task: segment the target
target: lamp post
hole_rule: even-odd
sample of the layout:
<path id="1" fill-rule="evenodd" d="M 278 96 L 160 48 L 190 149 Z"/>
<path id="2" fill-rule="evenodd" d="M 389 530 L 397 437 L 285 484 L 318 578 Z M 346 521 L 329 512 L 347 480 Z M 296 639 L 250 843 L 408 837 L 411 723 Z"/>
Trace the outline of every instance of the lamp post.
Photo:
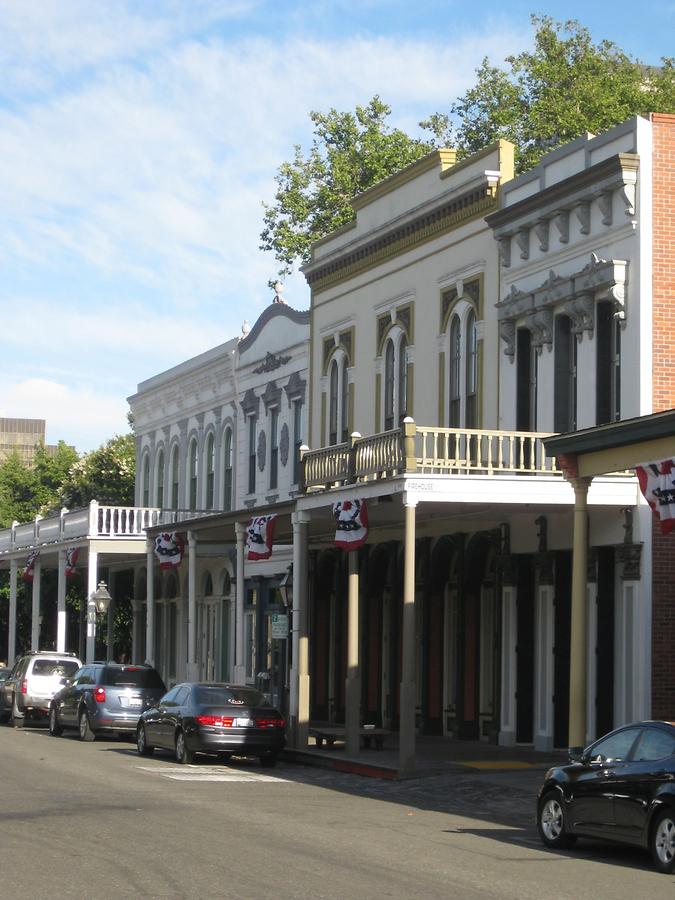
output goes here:
<path id="1" fill-rule="evenodd" d="M 293 566 L 292 562 L 288 567 L 284 576 L 279 583 L 279 592 L 280 592 L 283 604 L 288 608 L 292 608 L 293 586 Z"/>
<path id="2" fill-rule="evenodd" d="M 96 629 L 96 620 L 97 614 L 104 615 L 107 610 L 111 600 L 111 596 L 107 589 L 105 582 L 100 581 L 97 590 L 93 591 L 88 598 L 87 613 L 87 633 L 86 660 L 88 664 L 94 661 L 95 653 Z"/>

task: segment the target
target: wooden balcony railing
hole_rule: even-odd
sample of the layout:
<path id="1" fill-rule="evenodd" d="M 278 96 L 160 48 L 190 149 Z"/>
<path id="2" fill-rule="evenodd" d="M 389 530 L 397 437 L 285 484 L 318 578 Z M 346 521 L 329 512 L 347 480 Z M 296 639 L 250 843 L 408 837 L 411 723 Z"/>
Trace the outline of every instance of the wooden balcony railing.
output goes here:
<path id="1" fill-rule="evenodd" d="M 491 476 L 503 473 L 516 473 L 526 475 L 560 475 L 555 459 L 545 454 L 543 438 L 551 436 L 547 433 L 444 428 L 419 426 L 408 418 L 400 428 L 363 438 L 356 432 L 347 443 L 312 451 L 305 447 L 301 448 L 301 462 L 304 475 L 303 486 L 305 492 L 378 479 L 406 473 L 437 474 L 482 474 Z"/>

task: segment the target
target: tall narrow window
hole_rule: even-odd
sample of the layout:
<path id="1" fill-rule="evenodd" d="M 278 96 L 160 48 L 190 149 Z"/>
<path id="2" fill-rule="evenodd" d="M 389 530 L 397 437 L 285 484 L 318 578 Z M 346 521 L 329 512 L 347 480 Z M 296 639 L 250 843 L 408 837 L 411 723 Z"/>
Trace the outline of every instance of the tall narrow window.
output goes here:
<path id="1" fill-rule="evenodd" d="M 340 398 L 339 392 L 339 366 L 337 360 L 333 360 L 330 367 L 329 406 L 329 445 L 335 445 L 338 441 L 338 410 Z"/>
<path id="2" fill-rule="evenodd" d="M 278 429 L 279 411 L 277 406 L 270 409 L 270 484 L 269 482 L 270 489 L 276 489 L 278 484 Z"/>
<path id="3" fill-rule="evenodd" d="M 213 433 L 209 433 L 207 440 L 206 447 L 206 509 L 213 509 L 214 505 L 214 491 L 215 469 L 215 443 Z"/>
<path id="4" fill-rule="evenodd" d="M 344 358 L 340 367 L 341 387 L 341 406 L 340 410 L 341 438 L 342 442 L 347 442 L 349 434 L 349 387 L 347 371 L 347 362 Z"/>
<path id="5" fill-rule="evenodd" d="M 536 397 L 533 393 L 533 386 L 536 382 L 534 368 L 534 353 L 531 343 L 531 332 L 525 328 L 519 328 L 517 332 L 517 387 L 516 410 L 516 428 L 520 431 L 534 431 L 536 427 Z"/>
<path id="6" fill-rule="evenodd" d="M 248 493 L 251 494 L 255 493 L 256 487 L 256 417 L 252 414 L 248 419 L 248 432 L 249 442 L 248 455 L 249 459 L 248 474 Z"/>
<path id="7" fill-rule="evenodd" d="M 614 315 L 613 303 L 602 302 L 597 305 L 596 328 L 596 424 L 600 425 L 619 420 L 621 404 L 620 389 L 621 365 L 621 343 L 620 326 Z"/>
<path id="8" fill-rule="evenodd" d="M 470 310 L 466 319 L 465 342 L 466 351 L 465 356 L 466 361 L 465 384 L 465 427 L 470 428 L 477 428 L 477 336 L 476 319 L 474 311 Z"/>
<path id="9" fill-rule="evenodd" d="M 172 509 L 178 509 L 179 495 L 179 455 L 178 446 L 174 446 L 172 453 L 171 470 L 171 495 L 170 500 Z"/>
<path id="10" fill-rule="evenodd" d="M 163 508 L 164 500 L 165 459 L 164 450 L 160 449 L 157 456 L 156 471 L 157 471 L 156 494 L 156 504 L 159 509 Z"/>
<path id="11" fill-rule="evenodd" d="M 398 426 L 402 418 L 406 415 L 407 405 L 407 374 L 408 370 L 407 361 L 407 342 L 405 335 L 401 335 L 398 346 L 397 375 L 397 389 L 396 406 L 394 426 Z"/>
<path id="12" fill-rule="evenodd" d="M 223 496 L 223 508 L 226 512 L 232 509 L 233 462 L 233 436 L 232 429 L 228 427 L 225 431 L 223 444 L 224 448 L 223 454 L 224 472 L 223 485 L 224 483 Z"/>
<path id="13" fill-rule="evenodd" d="M 449 363 L 450 367 L 449 390 L 449 427 L 456 428 L 461 425 L 461 325 L 459 315 L 453 315 L 450 331 Z"/>
<path id="14" fill-rule="evenodd" d="M 391 430 L 394 426 L 394 405 L 395 383 L 395 350 L 393 340 L 389 339 L 386 344 L 385 353 L 384 380 L 384 430 Z"/>
<path id="15" fill-rule="evenodd" d="M 571 328 L 571 319 L 563 314 L 555 317 L 554 350 L 554 432 L 568 432 L 576 430 L 576 400 L 577 388 L 576 381 L 577 343 Z"/>
<path id="16" fill-rule="evenodd" d="M 298 484 L 300 477 L 300 448 L 303 442 L 302 437 L 302 401 L 296 398 L 293 403 L 293 484 Z"/>
<path id="17" fill-rule="evenodd" d="M 197 506 L 198 474 L 197 447 L 197 442 L 194 438 L 190 443 L 189 454 L 189 471 L 188 475 L 189 483 L 189 509 L 192 511 L 196 510 Z"/>
<path id="18" fill-rule="evenodd" d="M 328 431 L 329 444 L 333 445 L 338 443 L 347 441 L 348 437 L 349 407 L 349 390 L 346 357 L 335 357 L 330 364 L 329 375 L 329 412 Z"/>
<path id="19" fill-rule="evenodd" d="M 143 507 L 148 507 L 150 502 L 150 461 L 149 454 L 146 452 L 143 457 L 142 472 L 142 499 L 141 503 Z"/>

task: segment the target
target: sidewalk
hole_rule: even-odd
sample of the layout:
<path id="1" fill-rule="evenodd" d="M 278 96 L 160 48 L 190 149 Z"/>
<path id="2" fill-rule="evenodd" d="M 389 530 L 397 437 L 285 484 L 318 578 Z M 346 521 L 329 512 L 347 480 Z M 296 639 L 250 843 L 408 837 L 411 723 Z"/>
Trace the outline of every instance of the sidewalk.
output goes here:
<path id="1" fill-rule="evenodd" d="M 540 752 L 527 747 L 502 747 L 479 741 L 465 741 L 442 737 L 418 736 L 416 740 L 416 765 L 414 773 L 404 777 L 417 778 L 448 774 L 485 773 L 489 772 L 512 773 L 514 782 L 520 782 L 527 773 L 539 780 L 547 768 L 567 762 L 565 751 Z M 398 769 L 398 734 L 392 733 L 387 739 L 383 750 L 365 749 L 356 754 L 347 755 L 343 744 L 337 744 L 331 749 L 316 746 L 312 738 L 306 750 L 285 749 L 283 756 L 286 760 L 300 764 L 325 768 L 368 777 L 394 780 L 399 778 Z"/>

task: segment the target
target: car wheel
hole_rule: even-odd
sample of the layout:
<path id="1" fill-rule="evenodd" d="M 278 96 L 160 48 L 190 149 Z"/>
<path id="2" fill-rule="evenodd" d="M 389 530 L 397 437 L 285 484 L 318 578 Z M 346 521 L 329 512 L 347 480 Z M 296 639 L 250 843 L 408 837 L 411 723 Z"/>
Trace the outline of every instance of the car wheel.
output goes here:
<path id="1" fill-rule="evenodd" d="M 11 727 L 16 728 L 22 727 L 24 723 L 25 716 L 20 714 L 15 699 L 13 699 L 12 703 L 12 707 L 10 717 L 10 723 Z"/>
<path id="2" fill-rule="evenodd" d="M 195 753 L 188 749 L 184 733 L 181 729 L 176 733 L 175 746 L 175 756 L 178 763 L 183 764 L 191 764 L 194 760 Z"/>
<path id="3" fill-rule="evenodd" d="M 658 815 L 651 830 L 649 846 L 655 867 L 662 873 L 671 874 L 675 868 L 675 812 L 671 810 L 666 810 Z"/>
<path id="4" fill-rule="evenodd" d="M 83 709 L 79 715 L 79 737 L 81 741 L 90 742 L 94 741 L 96 736 L 91 726 L 87 711 Z"/>
<path id="5" fill-rule="evenodd" d="M 276 753 L 267 753 L 260 756 L 260 763 L 262 767 L 275 767 L 277 763 L 278 758 Z"/>
<path id="6" fill-rule="evenodd" d="M 57 737 L 62 735 L 63 729 L 58 720 L 56 706 L 51 706 L 49 713 L 49 731 L 50 735 Z"/>
<path id="7" fill-rule="evenodd" d="M 556 793 L 548 793 L 541 799 L 538 810 L 537 821 L 538 832 L 543 843 L 548 847 L 558 849 L 570 848 L 576 841 L 576 836 L 569 833 L 566 826 L 564 810 L 561 801 L 560 795 Z"/>
<path id="8" fill-rule="evenodd" d="M 146 731 L 144 726 L 142 724 L 138 726 L 136 737 L 137 752 L 140 756 L 147 757 L 151 756 L 154 750 L 153 746 L 148 744 Z"/>

